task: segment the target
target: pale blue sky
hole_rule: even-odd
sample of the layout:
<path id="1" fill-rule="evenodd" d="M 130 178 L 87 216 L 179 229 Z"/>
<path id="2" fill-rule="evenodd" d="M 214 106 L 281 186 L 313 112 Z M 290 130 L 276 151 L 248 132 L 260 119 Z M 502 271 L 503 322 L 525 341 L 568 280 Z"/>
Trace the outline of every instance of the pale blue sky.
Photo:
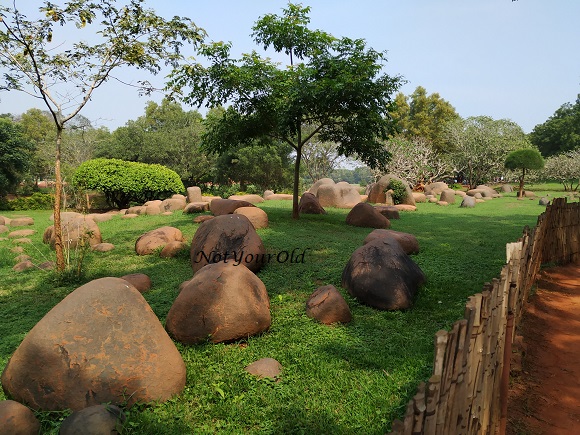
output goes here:
<path id="1" fill-rule="evenodd" d="M 495 118 L 508 118 L 516 122 L 528 133 L 535 125 L 543 122 L 563 103 L 575 100 L 580 90 L 580 0 L 399 0 L 304 0 L 301 4 L 311 6 L 311 26 L 338 36 L 367 39 L 368 45 L 379 51 L 388 50 L 388 61 L 385 72 L 402 75 L 409 82 L 400 90 L 408 95 L 418 86 L 424 86 L 429 93 L 437 92 L 454 106 L 462 117 L 485 115 Z M 187 16 L 208 32 L 208 40 L 232 41 L 234 54 L 262 49 L 253 44 L 250 36 L 253 23 L 265 13 L 279 13 L 288 2 L 276 0 L 219 1 L 173 0 L 148 0 L 147 5 L 166 17 L 176 15 Z M 161 96 L 139 97 L 134 90 L 111 82 L 98 89 L 93 99 L 81 113 L 96 123 L 113 129 L 143 114 L 146 101 L 151 99 L 159 101 Z M 43 108 L 38 101 L 15 92 L 0 94 L 0 112 L 22 113 L 31 107 Z M 156 77 L 151 82 L 161 85 L 164 78 Z M 124 79 L 137 81 L 140 77 L 125 75 Z M 16 0 L 29 5 L 30 1 Z"/>

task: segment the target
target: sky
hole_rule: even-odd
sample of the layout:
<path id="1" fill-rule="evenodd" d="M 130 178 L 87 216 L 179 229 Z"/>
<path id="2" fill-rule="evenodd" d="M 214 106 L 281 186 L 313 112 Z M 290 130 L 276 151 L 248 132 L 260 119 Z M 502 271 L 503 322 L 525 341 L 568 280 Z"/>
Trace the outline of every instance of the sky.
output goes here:
<path id="1" fill-rule="evenodd" d="M 311 28 L 323 30 L 337 37 L 363 38 L 376 51 L 387 51 L 386 74 L 400 75 L 407 81 L 399 90 L 409 96 L 417 86 L 425 87 L 429 94 L 436 93 L 452 104 L 461 117 L 485 115 L 497 119 L 507 118 L 517 123 L 527 132 L 548 119 L 563 103 L 575 101 L 580 91 L 580 0 L 302 0 L 302 5 L 311 7 Z M 258 18 L 269 13 L 281 14 L 288 2 L 276 0 L 147 0 L 146 5 L 167 18 L 177 15 L 189 17 L 208 34 L 207 40 L 233 42 L 232 54 L 236 56 L 255 50 L 263 54 L 262 47 L 255 45 L 251 38 L 252 26 Z M 104 126 L 112 130 L 142 115 L 147 101 L 162 101 L 162 93 L 142 98 L 134 89 L 113 80 L 96 90 L 92 99 L 81 113 L 96 126 Z M 20 114 L 32 107 L 45 108 L 40 101 L 19 92 L 0 92 L 0 113 Z M 162 88 L 164 76 L 136 75 L 135 71 L 126 70 L 114 73 L 124 81 L 133 82 L 145 78 Z M 16 0 L 17 6 L 28 7 L 40 3 L 36 0 Z M 55 33 L 53 39 L 67 40 L 67 36 Z"/>

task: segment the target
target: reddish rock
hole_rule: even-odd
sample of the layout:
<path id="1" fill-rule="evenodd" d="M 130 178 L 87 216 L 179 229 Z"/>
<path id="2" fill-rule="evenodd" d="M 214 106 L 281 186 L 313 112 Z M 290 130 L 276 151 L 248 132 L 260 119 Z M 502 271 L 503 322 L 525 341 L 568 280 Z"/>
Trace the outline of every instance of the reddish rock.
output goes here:
<path id="1" fill-rule="evenodd" d="M 78 288 L 67 296 L 33 327 L 11 357 L 2 374 L 1 381 L 4 391 L 16 400 L 38 410 L 78 410 L 103 403 L 128 404 L 164 401 L 181 392 L 185 384 L 185 365 L 178 350 L 141 294 L 124 279 L 107 277 L 92 281 Z"/>
<path id="2" fill-rule="evenodd" d="M 73 219 L 80 218 L 84 216 L 82 213 L 66 211 L 61 211 L 60 215 L 61 223 L 61 224 L 68 220 Z M 50 221 L 54 221 L 54 212 L 49 218 Z"/>
<path id="3" fill-rule="evenodd" d="M 122 219 L 131 219 L 136 218 L 140 215 L 133 213 L 128 213 L 123 215 L 122 214 Z"/>
<path id="4" fill-rule="evenodd" d="M 425 184 L 424 191 L 425 195 L 437 195 L 444 191 L 449 189 L 448 185 L 444 182 L 434 182 L 426 185 Z"/>
<path id="5" fill-rule="evenodd" d="M 236 209 L 242 207 L 255 207 L 253 204 L 247 201 L 234 200 L 230 199 L 220 199 L 213 199 L 210 204 L 210 210 L 214 216 L 218 216 L 230 214 L 233 214 Z"/>
<path id="6" fill-rule="evenodd" d="M 212 343 L 228 342 L 249 337 L 267 330 L 271 323 L 269 298 L 265 286 L 258 277 L 242 264 L 236 265 L 232 262 L 222 263 L 206 265 L 196 273 L 193 278 L 185 283 L 167 315 L 166 329 L 175 340 L 185 344 L 194 344 L 203 342 L 209 339 Z"/>
<path id="7" fill-rule="evenodd" d="M 147 206 L 141 206 L 133 206 L 128 208 L 125 214 L 125 216 L 130 215 L 137 215 L 146 214 Z"/>
<path id="8" fill-rule="evenodd" d="M 113 214 L 109 213 L 93 213 L 86 216 L 92 219 L 96 222 L 96 223 L 108 221 L 112 219 L 113 218 Z"/>
<path id="9" fill-rule="evenodd" d="M 402 202 L 402 204 L 410 205 L 414 206 L 415 202 L 412 191 L 408 185 L 408 183 L 392 174 L 387 174 L 379 179 L 376 183 L 369 185 L 367 189 L 368 191 L 368 201 L 372 203 L 387 203 L 387 195 L 386 193 L 391 180 L 395 180 L 401 182 L 405 186 L 406 190 L 406 195 Z"/>
<path id="10" fill-rule="evenodd" d="M 190 257 L 193 271 L 195 273 L 208 263 L 217 263 L 227 261 L 244 265 L 254 272 L 259 271 L 264 264 L 266 251 L 261 239 L 248 218 L 241 214 L 218 216 L 200 225 L 194 236 L 191 245 Z"/>
<path id="11" fill-rule="evenodd" d="M 202 223 L 206 221 L 210 220 L 214 218 L 214 216 L 210 215 L 202 215 L 194 218 L 193 221 L 195 223 Z"/>
<path id="12" fill-rule="evenodd" d="M 91 247 L 103 242 L 100 230 L 95 221 L 87 216 L 81 215 L 81 217 L 71 217 L 62 222 L 62 232 L 63 246 L 66 248 L 73 249 L 86 243 Z M 55 242 L 54 231 L 54 226 L 50 226 L 45 231 L 43 235 L 43 241 L 50 244 L 50 246 L 54 249 Z"/>
<path id="13" fill-rule="evenodd" d="M 74 412 L 64 420 L 59 429 L 59 435 L 110 435 L 123 433 L 123 427 L 126 417 L 122 409 L 114 405 L 105 404 L 103 405 L 97 405 L 88 407 L 79 411 Z"/>
<path id="14" fill-rule="evenodd" d="M 417 209 L 417 207 L 413 205 L 403 204 L 396 204 L 395 207 L 400 211 L 416 211 Z"/>
<path id="15" fill-rule="evenodd" d="M 26 230 L 19 230 L 13 231 L 8 234 L 8 238 L 13 238 L 26 237 L 32 235 L 36 233 L 36 230 L 28 229 L 24 229 Z"/>
<path id="16" fill-rule="evenodd" d="M 186 214 L 197 213 L 201 213 L 209 210 L 209 203 L 205 202 L 191 202 L 187 204 L 183 210 L 183 213 Z"/>
<path id="17" fill-rule="evenodd" d="M 187 193 L 187 202 L 191 203 L 198 202 L 202 202 L 202 195 L 200 187 L 196 186 L 191 186 L 186 189 Z"/>
<path id="18" fill-rule="evenodd" d="M 180 197 L 171 198 L 163 200 L 160 206 L 161 212 L 168 212 L 180 210 L 184 209 L 186 205 L 186 199 L 181 194 Z"/>
<path id="19" fill-rule="evenodd" d="M 234 214 L 238 214 L 246 216 L 251 222 L 255 229 L 267 228 L 269 222 L 267 213 L 263 210 L 257 207 L 240 207 L 234 211 Z"/>
<path id="20" fill-rule="evenodd" d="M 151 280 L 149 276 L 145 274 L 141 273 L 132 273 L 134 274 L 129 274 L 119 277 L 125 280 L 134 287 L 141 293 L 144 293 L 150 290 L 152 286 Z"/>
<path id="21" fill-rule="evenodd" d="M 322 207 L 351 208 L 361 202 L 361 196 L 358 189 L 350 184 L 341 182 L 336 184 L 323 184 L 319 186 L 316 192 L 316 195 Z"/>
<path id="22" fill-rule="evenodd" d="M 40 423 L 30 409 L 22 404 L 12 400 L 0 401 L 0 434 L 5 435 L 37 435 L 40 430 Z"/>
<path id="23" fill-rule="evenodd" d="M 138 255 L 148 255 L 153 253 L 156 249 L 161 249 L 170 242 L 176 241 L 180 242 L 183 241 L 183 236 L 181 231 L 175 227 L 165 226 L 160 228 L 150 231 L 140 236 L 135 243 L 135 250 Z"/>
<path id="24" fill-rule="evenodd" d="M 454 204 L 455 202 L 455 191 L 450 189 L 446 190 L 444 190 L 440 195 L 440 201 L 445 202 L 448 204 Z"/>
<path id="25" fill-rule="evenodd" d="M 394 206 L 379 205 L 375 205 L 374 208 L 380 213 L 388 219 L 390 220 L 393 219 L 400 219 L 400 214 L 398 209 Z"/>
<path id="26" fill-rule="evenodd" d="M 320 186 L 325 185 L 334 185 L 335 183 L 334 179 L 328 178 L 324 178 L 317 180 L 308 190 L 308 192 L 313 194 L 313 195 L 317 196 L 318 190 Z"/>
<path id="27" fill-rule="evenodd" d="M 317 197 L 313 193 L 305 192 L 300 199 L 298 209 L 300 214 L 326 214 L 326 212 L 320 203 Z"/>
<path id="28" fill-rule="evenodd" d="M 3 233 L 7 232 L 9 231 L 9 227 L 5 225 L 0 225 L 0 234 Z"/>
<path id="29" fill-rule="evenodd" d="M 265 200 L 293 200 L 293 195 L 291 194 L 272 194 L 267 197 L 265 197 Z"/>
<path id="30" fill-rule="evenodd" d="M 423 203 L 427 202 L 427 199 L 425 194 L 421 192 L 412 192 L 413 197 L 416 203 Z"/>
<path id="31" fill-rule="evenodd" d="M 110 243 L 100 243 L 98 244 L 93 246 L 92 249 L 93 251 L 98 252 L 107 252 L 112 250 L 115 248 L 114 244 Z"/>
<path id="32" fill-rule="evenodd" d="M 54 269 L 56 265 L 55 264 L 54 262 L 49 260 L 41 263 L 37 266 L 39 269 L 46 270 L 50 270 Z"/>
<path id="33" fill-rule="evenodd" d="M 280 375 L 283 367 L 278 361 L 272 358 L 263 358 L 252 363 L 245 367 L 245 371 L 259 378 L 264 378 L 277 379 Z"/>
<path id="34" fill-rule="evenodd" d="M 12 239 L 12 243 L 19 244 L 28 244 L 32 243 L 32 240 L 28 238 L 15 238 L 17 239 Z"/>
<path id="35" fill-rule="evenodd" d="M 160 253 L 160 258 L 172 258 L 177 256 L 181 252 L 187 249 L 187 244 L 182 241 L 173 241 L 166 244 L 163 248 Z"/>
<path id="36" fill-rule="evenodd" d="M 356 250 L 352 255 L 342 273 L 342 286 L 362 303 L 381 310 L 399 310 L 411 308 L 416 294 L 419 288 L 425 280 L 425 276 L 421 270 L 403 250 L 399 244 L 393 238 L 385 237 L 368 243 Z"/>
<path id="37" fill-rule="evenodd" d="M 264 198 L 259 195 L 255 194 L 247 194 L 245 195 L 233 195 L 228 197 L 228 199 L 235 200 L 240 200 L 249 202 L 253 204 L 258 204 L 264 202 Z"/>
<path id="38" fill-rule="evenodd" d="M 19 218 L 15 218 L 10 221 L 10 227 L 29 226 L 34 225 L 34 219 L 30 217 L 21 217 Z"/>
<path id="39" fill-rule="evenodd" d="M 418 241 L 413 234 L 391 230 L 385 229 L 376 229 L 371 232 L 364 240 L 363 244 L 366 244 L 378 239 L 381 239 L 387 237 L 391 237 L 398 242 L 401 247 L 406 254 L 410 255 L 419 253 L 420 250 Z"/>
<path id="40" fill-rule="evenodd" d="M 390 221 L 380 213 L 371 205 L 368 203 L 359 203 L 350 211 L 346 218 L 346 224 L 360 227 L 381 228 L 390 228 Z"/>
<path id="41" fill-rule="evenodd" d="M 343 297 L 333 285 L 327 285 L 318 288 L 310 297 L 306 304 L 306 313 L 308 317 L 314 318 L 324 324 L 341 323 L 349 323 L 352 319 L 352 315 L 349 306 Z"/>
<path id="42" fill-rule="evenodd" d="M 28 255 L 24 254 L 20 254 L 22 255 L 19 255 L 14 259 L 17 263 L 33 259 Z"/>

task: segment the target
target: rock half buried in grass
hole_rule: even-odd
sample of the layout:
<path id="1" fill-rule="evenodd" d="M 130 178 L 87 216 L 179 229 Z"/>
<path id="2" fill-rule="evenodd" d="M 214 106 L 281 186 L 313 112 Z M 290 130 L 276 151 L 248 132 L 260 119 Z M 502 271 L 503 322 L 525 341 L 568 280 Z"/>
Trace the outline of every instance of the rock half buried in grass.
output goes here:
<path id="1" fill-rule="evenodd" d="M 59 435 L 71 435 L 84 434 L 88 435 L 107 434 L 115 434 L 122 433 L 122 427 L 126 417 L 121 408 L 114 405 L 95 405 L 73 413 L 63 421 L 59 431 Z"/>
<path id="2" fill-rule="evenodd" d="M 352 209 L 348 214 L 346 218 L 346 223 L 353 226 L 375 228 L 389 228 L 391 224 L 389 220 L 372 206 L 370 203 L 360 203 L 355 206 Z"/>
<path id="3" fill-rule="evenodd" d="M 272 358 L 263 358 L 248 365 L 245 369 L 247 372 L 260 378 L 267 378 L 274 379 L 278 378 L 281 372 L 282 368 L 281 364 L 276 360 Z"/>
<path id="4" fill-rule="evenodd" d="M 161 249 L 171 242 L 177 241 L 178 242 L 183 242 L 183 237 L 182 232 L 176 228 L 168 226 L 166 226 L 150 231 L 140 236 L 135 243 L 135 250 L 138 255 L 150 255 L 158 249 Z"/>
<path id="5" fill-rule="evenodd" d="M 181 392 L 185 384 L 186 369 L 180 354 L 161 324 L 141 294 L 124 279 L 108 277 L 92 281 L 74 290 L 39 321 L 27 335 L 11 357 L 2 374 L 1 381 L 4 391 L 14 399 L 35 409 L 48 410 L 80 409 L 107 402 L 114 404 L 128 404 L 164 401 Z"/>
<path id="6" fill-rule="evenodd" d="M 232 262 L 222 263 L 206 265 L 196 273 L 193 278 L 182 285 L 182 289 L 172 306 L 167 316 L 166 329 L 175 340 L 185 344 L 195 344 L 209 340 L 214 343 L 227 342 L 249 337 L 267 330 L 271 325 L 270 304 L 266 288 L 262 281 L 243 264 L 236 265 Z"/>
<path id="7" fill-rule="evenodd" d="M 359 248 L 353 253 L 342 273 L 342 286 L 347 289 L 349 293 L 363 303 L 372 307 L 383 310 L 398 310 L 410 308 L 413 304 L 413 300 L 420 286 L 425 280 L 425 276 L 421 270 L 403 250 L 397 241 L 390 237 L 387 237 L 370 242 Z"/>
<path id="8" fill-rule="evenodd" d="M 247 217 L 240 214 L 229 214 L 216 217 L 201 224 L 195 234 L 191 244 L 190 257 L 194 274 L 204 266 L 211 263 L 228 262 L 226 263 L 242 264 L 254 272 L 259 271 L 264 264 L 266 251 L 260 237 Z"/>

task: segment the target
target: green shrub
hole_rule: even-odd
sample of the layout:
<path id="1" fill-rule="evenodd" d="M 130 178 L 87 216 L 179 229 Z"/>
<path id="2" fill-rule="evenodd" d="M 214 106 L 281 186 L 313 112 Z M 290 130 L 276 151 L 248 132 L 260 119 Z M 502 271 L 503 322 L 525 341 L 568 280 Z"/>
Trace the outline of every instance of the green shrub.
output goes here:
<path id="1" fill-rule="evenodd" d="M 13 200 L 8 202 L 9 209 L 14 210 L 51 210 L 54 205 L 54 196 L 51 194 L 47 194 L 36 192 L 30 196 L 22 197 Z"/>
<path id="2" fill-rule="evenodd" d="M 141 204 L 147 201 L 157 199 L 164 199 L 176 193 L 185 193 L 185 188 L 178 174 L 170 169 L 158 164 L 147 164 L 135 162 L 131 162 L 115 159 L 105 159 L 101 158 L 87 161 L 80 165 L 73 177 L 72 181 L 74 185 L 80 188 L 100 191 L 104 194 L 108 204 L 120 208 L 127 208 L 132 201 Z"/>
<path id="3" fill-rule="evenodd" d="M 387 185 L 387 190 L 392 190 L 393 192 L 392 196 L 394 204 L 401 204 L 405 199 L 407 195 L 407 189 L 403 182 L 395 179 L 391 179 L 388 186 Z"/>

